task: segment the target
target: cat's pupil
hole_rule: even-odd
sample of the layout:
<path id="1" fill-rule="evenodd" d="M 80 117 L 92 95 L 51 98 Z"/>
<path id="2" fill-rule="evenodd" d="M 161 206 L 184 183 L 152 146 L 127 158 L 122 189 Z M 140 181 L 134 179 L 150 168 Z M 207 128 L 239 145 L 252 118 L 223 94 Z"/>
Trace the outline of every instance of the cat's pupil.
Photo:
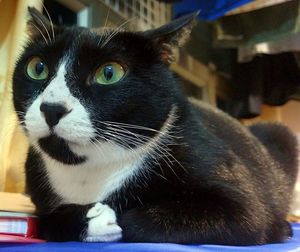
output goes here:
<path id="1" fill-rule="evenodd" d="M 45 67 L 43 62 L 39 61 L 41 62 L 37 62 L 35 66 L 35 70 L 38 75 L 39 75 L 43 72 Z"/>
<path id="2" fill-rule="evenodd" d="M 113 67 L 111 66 L 107 66 L 103 69 L 105 70 L 103 71 L 105 79 L 108 81 L 113 77 L 114 73 Z"/>

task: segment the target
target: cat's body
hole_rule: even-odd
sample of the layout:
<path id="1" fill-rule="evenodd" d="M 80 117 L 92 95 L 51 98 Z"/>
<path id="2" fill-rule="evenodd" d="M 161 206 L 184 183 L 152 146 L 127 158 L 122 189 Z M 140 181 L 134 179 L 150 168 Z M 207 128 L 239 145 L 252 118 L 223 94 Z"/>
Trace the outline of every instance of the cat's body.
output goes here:
<path id="1" fill-rule="evenodd" d="M 168 51 L 165 46 L 160 47 L 164 37 L 172 41 L 173 33 L 191 21 L 191 16 L 152 32 L 140 33 L 120 32 L 99 46 L 100 36 L 84 29 L 74 28 L 56 28 L 56 41 L 47 45 L 40 34 L 33 36 L 33 43 L 29 44 L 17 65 L 14 76 L 14 103 L 20 119 L 24 123 L 31 145 L 26 165 L 27 190 L 36 206 L 40 221 L 42 237 L 51 240 L 122 241 L 145 242 L 209 243 L 244 245 L 282 241 L 291 235 L 290 225 L 285 221 L 297 172 L 297 154 L 295 137 L 284 127 L 276 124 L 258 124 L 248 129 L 218 110 L 201 103 L 187 101 L 176 80 L 163 62 Z M 99 65 L 114 61 L 124 64 L 126 73 L 120 81 L 114 84 L 102 86 L 91 81 L 91 76 Z M 43 81 L 32 81 L 21 71 L 30 59 L 37 56 L 47 62 L 49 74 Z M 51 114 L 53 110 L 58 111 L 55 115 Z M 34 10 L 32 16 L 39 15 Z"/>

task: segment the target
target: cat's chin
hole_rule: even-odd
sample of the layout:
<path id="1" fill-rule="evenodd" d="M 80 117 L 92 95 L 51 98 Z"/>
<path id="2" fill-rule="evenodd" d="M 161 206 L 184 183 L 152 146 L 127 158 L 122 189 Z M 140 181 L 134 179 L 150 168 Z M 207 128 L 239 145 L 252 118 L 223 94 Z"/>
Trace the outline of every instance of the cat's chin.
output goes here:
<path id="1" fill-rule="evenodd" d="M 39 139 L 38 142 L 38 143 L 42 150 L 46 151 L 44 152 L 48 152 L 47 150 L 51 148 L 52 149 L 56 148 L 54 149 L 60 150 L 65 149 L 72 142 L 70 142 L 63 138 L 55 134 L 51 134 L 51 135 L 46 136 Z"/>
<path id="2" fill-rule="evenodd" d="M 46 153 L 52 158 L 62 163 L 67 164 L 74 165 L 79 164 L 85 162 L 86 158 L 83 156 L 79 156 L 70 149 L 69 145 L 72 144 L 76 144 L 77 146 L 77 143 L 71 143 L 63 138 L 60 137 L 55 134 L 51 134 L 51 135 L 41 138 L 38 140 L 38 144 L 42 151 Z"/>

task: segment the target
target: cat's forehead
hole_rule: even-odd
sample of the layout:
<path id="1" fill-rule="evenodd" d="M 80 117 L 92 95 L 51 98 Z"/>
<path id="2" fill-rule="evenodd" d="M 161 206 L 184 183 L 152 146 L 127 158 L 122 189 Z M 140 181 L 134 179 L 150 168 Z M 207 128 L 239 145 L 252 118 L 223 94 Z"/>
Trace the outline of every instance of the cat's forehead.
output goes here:
<path id="1" fill-rule="evenodd" d="M 104 40 L 105 38 L 109 38 L 111 42 L 112 40 L 113 42 L 113 38 L 122 36 L 122 40 L 118 41 L 120 42 L 127 37 L 126 35 L 130 34 L 130 35 L 135 37 L 136 33 L 124 30 L 125 29 L 119 29 L 110 27 L 88 28 L 77 27 L 73 27 L 71 28 L 65 28 L 62 33 L 62 35 L 65 39 L 69 39 L 72 38 L 72 42 L 76 44 L 77 43 L 87 43 L 89 44 L 100 39 Z M 105 41 L 99 41 L 103 43 Z M 102 44 L 97 44 L 100 45 Z"/>
<path id="2" fill-rule="evenodd" d="M 137 37 L 141 37 L 134 33 L 119 29 L 109 27 L 89 28 L 73 27 L 62 30 L 58 36 L 57 44 L 61 43 L 64 47 L 64 51 L 97 50 L 112 48 L 119 50 L 125 49 L 130 49 L 133 45 Z M 56 47 L 56 42 L 54 42 L 53 46 Z"/>

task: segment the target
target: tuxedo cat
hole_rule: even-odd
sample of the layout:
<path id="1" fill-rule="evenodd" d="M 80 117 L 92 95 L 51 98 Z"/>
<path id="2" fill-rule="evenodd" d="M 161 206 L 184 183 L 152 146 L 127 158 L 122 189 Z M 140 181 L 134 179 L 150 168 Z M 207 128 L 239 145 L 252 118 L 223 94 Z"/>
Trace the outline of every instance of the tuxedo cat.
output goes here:
<path id="1" fill-rule="evenodd" d="M 176 78 L 167 67 L 173 57 L 171 49 L 183 43 L 189 32 L 195 14 L 184 16 L 156 29 L 140 32 L 126 32 L 120 30 L 53 26 L 50 21 L 35 9 L 29 8 L 31 16 L 29 23 L 30 39 L 16 65 L 13 77 L 13 99 L 16 112 L 30 143 L 26 166 L 26 179 L 27 191 L 36 206 L 36 213 L 39 217 L 41 238 L 51 241 L 63 241 L 76 240 L 90 242 L 102 241 L 153 242 L 247 245 L 281 242 L 292 235 L 290 226 L 286 219 L 297 172 L 297 146 L 295 136 L 281 124 L 257 124 L 247 128 L 217 109 L 185 97 Z"/>

